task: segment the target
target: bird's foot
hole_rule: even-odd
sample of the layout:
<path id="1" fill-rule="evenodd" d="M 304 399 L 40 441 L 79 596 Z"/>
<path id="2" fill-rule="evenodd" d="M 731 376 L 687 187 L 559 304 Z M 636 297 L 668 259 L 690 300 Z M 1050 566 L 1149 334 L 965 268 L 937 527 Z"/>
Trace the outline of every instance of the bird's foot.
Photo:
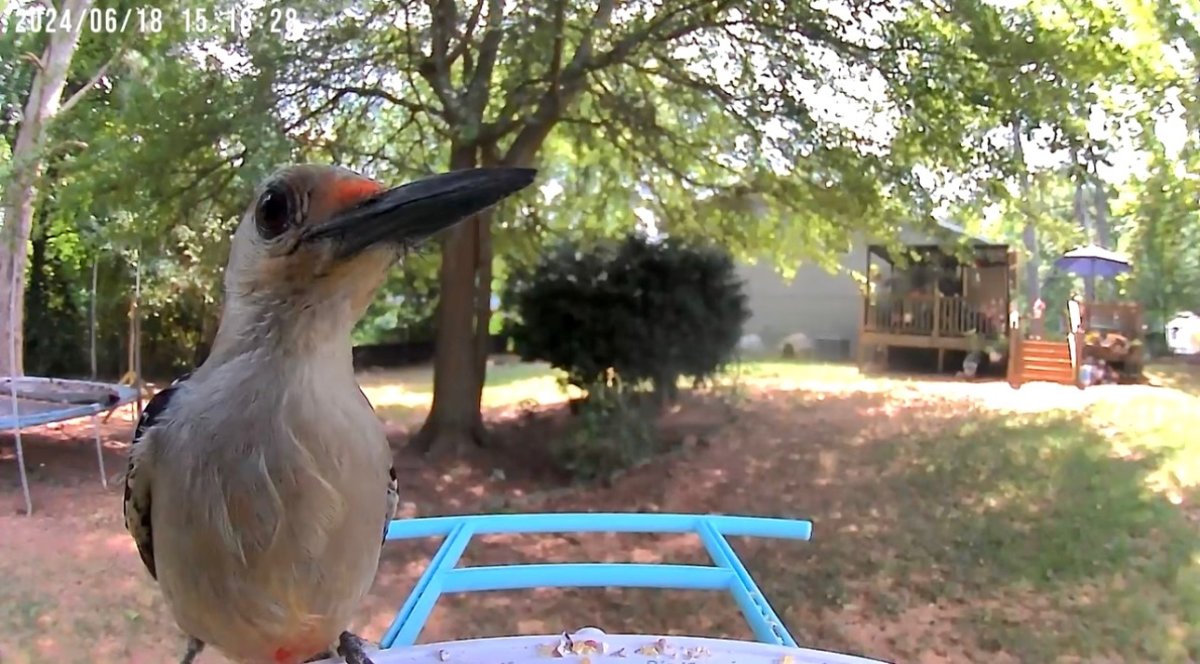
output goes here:
<path id="1" fill-rule="evenodd" d="M 305 660 L 303 664 L 309 664 L 326 660 L 334 657 L 334 653 L 327 650 Z"/>
<path id="2" fill-rule="evenodd" d="M 368 657 L 365 651 L 367 643 L 364 639 L 348 631 L 344 631 L 339 638 L 339 644 L 337 648 L 337 653 L 345 660 L 346 664 L 374 664 L 372 660 Z"/>
<path id="3" fill-rule="evenodd" d="M 193 637 L 188 637 L 185 654 L 180 661 L 180 664 L 193 664 L 198 656 L 205 649 L 205 643 Z"/>

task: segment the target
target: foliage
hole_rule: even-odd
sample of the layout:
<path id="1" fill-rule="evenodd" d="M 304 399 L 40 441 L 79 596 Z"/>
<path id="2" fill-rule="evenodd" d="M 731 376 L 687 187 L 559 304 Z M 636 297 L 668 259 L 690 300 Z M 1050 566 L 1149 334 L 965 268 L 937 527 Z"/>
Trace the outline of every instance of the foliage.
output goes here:
<path id="1" fill-rule="evenodd" d="M 1120 230 L 1123 248 L 1135 259 L 1135 270 L 1132 292 L 1146 306 L 1148 322 L 1155 331 L 1161 332 L 1167 320 L 1180 310 L 1200 310 L 1200 220 L 1195 203 L 1200 193 L 1200 179 L 1190 171 L 1181 169 L 1164 154 L 1161 145 L 1156 147 L 1149 166 L 1149 176 L 1141 186 L 1137 196 L 1127 202 L 1128 207 Z M 1195 156 L 1185 154 L 1183 158 L 1195 162 Z"/>
<path id="2" fill-rule="evenodd" d="M 597 384 L 589 386 L 587 403 L 581 405 L 579 417 L 572 422 L 572 429 L 565 437 L 554 442 L 551 451 L 554 464 L 574 478 L 582 481 L 611 480 L 618 473 L 636 466 L 652 457 L 660 448 L 653 423 L 653 411 L 649 411 L 637 391 L 625 389 L 622 385 Z"/>
<path id="3" fill-rule="evenodd" d="M 585 388 L 618 380 L 628 385 L 651 384 L 661 396 L 671 396 L 681 375 L 699 380 L 711 377 L 730 361 L 748 315 L 747 302 L 729 253 L 714 246 L 686 243 L 672 239 L 653 240 L 637 232 L 618 242 L 603 242 L 590 247 L 566 241 L 534 265 L 512 275 L 504 298 L 516 318 L 509 328 L 517 353 L 527 360 L 543 360 L 567 373 L 570 384 Z"/>
<path id="4" fill-rule="evenodd" d="M 355 329 L 354 340 L 356 344 L 378 344 L 415 341 L 430 341 L 433 337 L 434 311 L 437 298 L 436 273 L 429 268 L 436 267 L 436 258 L 423 253 L 409 255 L 400 267 L 392 271 L 382 288 L 383 296 L 373 300 L 362 320 Z"/>

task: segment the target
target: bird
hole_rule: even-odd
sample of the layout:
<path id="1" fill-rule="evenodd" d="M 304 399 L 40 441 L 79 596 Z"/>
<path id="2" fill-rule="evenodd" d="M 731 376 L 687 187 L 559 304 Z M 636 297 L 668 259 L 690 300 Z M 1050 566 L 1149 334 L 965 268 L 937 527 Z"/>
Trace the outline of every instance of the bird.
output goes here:
<path id="1" fill-rule="evenodd" d="M 382 423 L 354 377 L 350 334 L 392 266 L 422 241 L 518 192 L 534 182 L 536 169 L 512 167 L 473 168 L 432 175 L 392 188 L 342 166 L 297 163 L 280 169 L 263 180 L 233 233 L 224 278 L 224 301 L 219 328 L 206 360 L 149 400 L 135 428 L 125 479 L 123 510 L 127 530 L 187 642 L 181 664 L 192 664 L 208 645 L 240 664 L 296 664 L 339 656 L 348 664 L 371 664 L 365 641 L 347 629 L 353 615 L 375 580 L 388 522 L 395 517 L 400 485 Z"/>

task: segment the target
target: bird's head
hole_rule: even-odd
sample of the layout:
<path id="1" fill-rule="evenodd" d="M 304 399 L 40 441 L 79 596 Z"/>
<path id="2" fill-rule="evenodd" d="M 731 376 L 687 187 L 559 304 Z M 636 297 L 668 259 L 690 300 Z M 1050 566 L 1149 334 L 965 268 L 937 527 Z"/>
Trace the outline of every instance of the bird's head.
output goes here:
<path id="1" fill-rule="evenodd" d="M 352 326 L 362 315 L 391 265 L 412 245 L 496 203 L 533 183 L 536 170 L 525 168 L 479 168 L 439 174 L 391 188 L 345 168 L 318 165 L 295 165 L 276 172 L 262 183 L 234 234 L 226 274 L 226 315 L 241 319 L 240 324 L 260 326 L 265 321 L 315 317 L 339 327 Z"/>

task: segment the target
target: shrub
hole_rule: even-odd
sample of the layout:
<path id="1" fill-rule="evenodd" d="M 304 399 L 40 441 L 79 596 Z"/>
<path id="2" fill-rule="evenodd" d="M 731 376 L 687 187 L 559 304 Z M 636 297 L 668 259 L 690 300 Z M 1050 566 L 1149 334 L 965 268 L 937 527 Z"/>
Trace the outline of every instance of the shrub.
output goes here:
<path id="1" fill-rule="evenodd" d="M 653 422 L 632 392 L 601 385 L 590 391 L 588 401 L 567 436 L 551 445 L 551 453 L 554 464 L 577 480 L 592 481 L 597 480 L 608 481 L 621 471 L 635 466 L 653 456 L 661 448 L 655 436 Z"/>
<path id="2" fill-rule="evenodd" d="M 732 359 L 749 311 L 731 255 L 716 246 L 689 244 L 674 240 L 654 241 L 635 233 L 621 241 L 585 246 L 567 242 L 544 255 L 536 264 L 514 270 L 503 299 L 513 315 L 508 328 L 516 351 L 525 360 L 544 360 L 567 374 L 569 383 L 585 390 L 612 383 L 613 376 L 629 387 L 652 386 L 658 397 L 673 398 L 680 377 L 701 381 L 712 377 Z"/>

